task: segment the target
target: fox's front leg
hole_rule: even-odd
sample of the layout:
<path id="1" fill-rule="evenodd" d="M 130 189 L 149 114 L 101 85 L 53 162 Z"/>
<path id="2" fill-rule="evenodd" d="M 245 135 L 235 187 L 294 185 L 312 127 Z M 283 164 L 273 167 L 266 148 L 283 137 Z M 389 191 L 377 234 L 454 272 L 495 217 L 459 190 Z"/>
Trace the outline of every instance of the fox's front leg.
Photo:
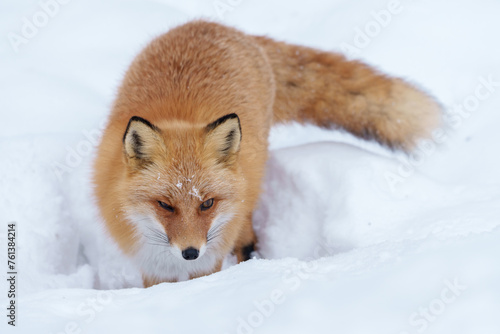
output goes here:
<path id="1" fill-rule="evenodd" d="M 252 221 L 252 216 L 250 213 L 244 221 L 234 248 L 233 252 L 237 257 L 238 263 L 244 261 L 251 259 L 251 254 L 255 249 L 255 245 L 257 241 L 253 228 Z"/>
<path id="2" fill-rule="evenodd" d="M 213 269 L 213 270 L 201 273 L 190 275 L 190 279 L 198 278 L 200 277 L 207 276 L 214 273 L 221 271 L 223 259 L 220 260 L 219 260 Z"/>
<path id="3" fill-rule="evenodd" d="M 147 276 L 143 274 L 142 276 L 144 289 L 145 288 L 148 288 L 155 285 L 166 282 L 171 282 L 169 283 L 176 282 L 175 280 L 161 280 L 156 278 L 152 278 Z"/>

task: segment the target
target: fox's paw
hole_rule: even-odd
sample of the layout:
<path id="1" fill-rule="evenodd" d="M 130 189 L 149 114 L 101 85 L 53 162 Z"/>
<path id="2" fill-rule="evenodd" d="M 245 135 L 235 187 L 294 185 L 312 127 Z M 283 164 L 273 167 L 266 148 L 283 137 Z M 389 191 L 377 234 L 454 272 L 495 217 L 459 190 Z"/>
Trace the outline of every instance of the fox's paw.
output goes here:
<path id="1" fill-rule="evenodd" d="M 252 258 L 252 257 L 255 252 L 255 242 L 254 244 L 253 242 L 249 244 L 240 248 L 235 248 L 234 253 L 237 257 L 238 262 L 246 261 Z"/>

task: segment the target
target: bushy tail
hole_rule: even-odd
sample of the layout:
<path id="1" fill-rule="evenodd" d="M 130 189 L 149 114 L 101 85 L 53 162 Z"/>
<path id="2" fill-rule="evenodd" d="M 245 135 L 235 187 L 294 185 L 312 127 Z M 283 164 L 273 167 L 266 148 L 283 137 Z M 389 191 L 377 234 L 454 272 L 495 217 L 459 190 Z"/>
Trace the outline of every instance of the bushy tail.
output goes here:
<path id="1" fill-rule="evenodd" d="M 275 122 L 295 121 L 312 123 L 327 128 L 340 127 L 363 139 L 373 139 L 386 146 L 407 151 L 412 149 L 419 138 L 429 137 L 433 129 L 440 124 L 441 116 L 441 109 L 439 104 L 427 94 L 398 78 L 393 78 L 380 74 L 374 69 L 358 61 L 349 61 L 342 55 L 274 41 L 265 37 L 254 37 L 258 44 L 265 50 L 274 72 L 277 90 L 275 98 L 274 113 Z"/>

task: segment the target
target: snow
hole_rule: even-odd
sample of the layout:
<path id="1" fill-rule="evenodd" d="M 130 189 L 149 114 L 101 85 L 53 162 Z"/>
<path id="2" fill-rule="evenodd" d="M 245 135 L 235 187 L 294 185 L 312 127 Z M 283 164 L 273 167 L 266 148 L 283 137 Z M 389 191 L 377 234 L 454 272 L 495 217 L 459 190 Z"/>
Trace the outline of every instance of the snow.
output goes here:
<path id="1" fill-rule="evenodd" d="M 6 1 L 0 14 L 1 45 L 0 108 L 2 115 L 0 182 L 0 252 L 2 272 L 7 272 L 7 223 L 17 222 L 18 308 L 17 329 L 6 324 L 7 280 L 0 282 L 0 302 L 4 311 L 1 333 L 107 333 L 111 332 L 238 333 L 500 333 L 500 290 L 500 155 L 498 150 L 500 115 L 500 49 L 498 41 L 500 3 L 492 0 L 451 2 L 423 0 L 419 1 L 346 0 L 276 1 L 84 1 L 28 1 Z M 393 75 L 401 76 L 427 89 L 441 101 L 448 111 L 447 124 L 409 158 L 343 133 L 294 124 L 274 128 L 270 137 L 271 149 L 262 197 L 253 219 L 259 239 L 259 257 L 235 266 L 235 258 L 228 258 L 221 272 L 195 280 L 143 289 L 139 273 L 106 235 L 92 196 L 91 169 L 96 147 L 118 84 L 133 57 L 152 38 L 178 24 L 200 17 L 209 17 L 255 34 L 266 34 L 274 38 L 330 50 L 344 51 Z M 8 39 L 35 20 L 43 26 L 27 31 L 32 35 L 15 51 Z"/>
<path id="2" fill-rule="evenodd" d="M 196 197 L 201 201 L 203 200 L 201 196 L 200 197 L 199 192 L 197 188 L 193 186 L 189 192 L 188 194 L 192 196 Z M 189 183 L 192 180 L 188 180 Z"/>

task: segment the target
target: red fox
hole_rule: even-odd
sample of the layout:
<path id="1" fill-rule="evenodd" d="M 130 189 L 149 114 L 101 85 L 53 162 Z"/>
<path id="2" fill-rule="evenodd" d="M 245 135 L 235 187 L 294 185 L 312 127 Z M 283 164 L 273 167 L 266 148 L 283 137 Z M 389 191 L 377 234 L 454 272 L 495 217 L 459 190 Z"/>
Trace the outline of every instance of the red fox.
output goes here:
<path id="1" fill-rule="evenodd" d="M 224 257 L 232 251 L 240 262 L 248 259 L 257 241 L 252 226 L 252 213 L 258 200 L 268 152 L 268 133 L 273 124 L 291 121 L 306 122 L 327 128 L 341 128 L 361 138 L 374 140 L 392 149 L 411 150 L 419 138 L 428 137 L 440 121 L 441 110 L 439 104 L 425 93 L 400 79 L 389 77 L 358 61 L 350 61 L 339 54 L 278 42 L 268 38 L 248 35 L 229 27 L 205 21 L 194 21 L 175 28 L 155 39 L 136 57 L 123 79 L 98 151 L 94 177 L 96 198 L 106 227 L 123 252 L 135 262 L 141 271 L 145 287 L 164 282 L 172 282 L 194 278 L 219 271 Z"/>

